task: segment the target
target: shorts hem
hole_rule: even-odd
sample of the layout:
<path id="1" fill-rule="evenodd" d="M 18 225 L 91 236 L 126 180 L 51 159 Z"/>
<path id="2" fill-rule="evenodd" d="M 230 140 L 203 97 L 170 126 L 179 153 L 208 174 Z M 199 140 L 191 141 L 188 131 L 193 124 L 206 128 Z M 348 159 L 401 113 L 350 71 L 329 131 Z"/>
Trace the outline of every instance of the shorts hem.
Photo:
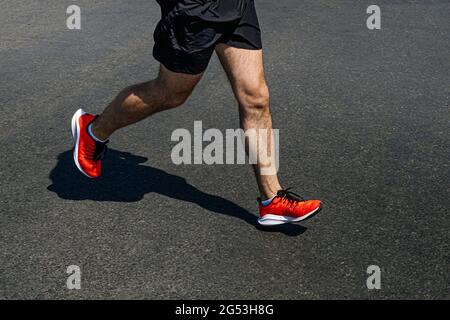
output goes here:
<path id="1" fill-rule="evenodd" d="M 227 45 L 231 47 L 242 49 L 251 50 L 261 50 L 264 48 L 261 46 L 256 46 L 248 44 L 244 42 L 225 41 L 219 41 L 218 43 L 226 44 Z"/>
<path id="2" fill-rule="evenodd" d="M 205 72 L 206 68 L 195 68 L 183 66 L 176 63 L 175 61 L 179 60 L 183 60 L 184 59 L 173 57 L 167 57 L 169 56 L 164 57 L 160 56 L 154 49 L 153 53 L 153 57 L 160 63 L 169 70 L 176 73 L 186 74 L 193 75 L 197 75 L 201 74 Z"/>

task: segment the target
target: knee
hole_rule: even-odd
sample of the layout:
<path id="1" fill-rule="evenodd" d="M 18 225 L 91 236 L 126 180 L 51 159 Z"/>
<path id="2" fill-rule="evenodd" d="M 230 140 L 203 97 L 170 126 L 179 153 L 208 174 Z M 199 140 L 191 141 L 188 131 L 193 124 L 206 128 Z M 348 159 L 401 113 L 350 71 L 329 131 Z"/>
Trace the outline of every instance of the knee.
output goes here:
<path id="1" fill-rule="evenodd" d="M 148 82 L 128 87 L 121 92 L 121 98 L 123 99 L 123 103 L 131 107 L 136 107 L 148 105 L 152 105 L 152 108 L 156 111 L 161 111 L 177 107 L 183 104 L 191 94 L 193 88 L 187 87 L 175 87 L 158 79 L 155 79 Z"/>
<path id="2" fill-rule="evenodd" d="M 241 90 L 238 95 L 241 111 L 248 114 L 258 114 L 263 113 L 269 111 L 270 99 L 269 89 L 265 83 Z"/>
<path id="3" fill-rule="evenodd" d="M 165 108 L 169 109 L 178 107 L 184 104 L 186 100 L 187 100 L 191 93 L 191 91 L 184 90 L 182 91 L 168 91 L 165 93 L 165 97 L 164 102 L 163 104 Z"/>
<path id="4" fill-rule="evenodd" d="M 161 109 L 169 109 L 178 107 L 185 103 L 186 100 L 188 99 L 192 92 L 192 88 L 174 88 L 165 84 L 158 84 L 161 100 Z"/>

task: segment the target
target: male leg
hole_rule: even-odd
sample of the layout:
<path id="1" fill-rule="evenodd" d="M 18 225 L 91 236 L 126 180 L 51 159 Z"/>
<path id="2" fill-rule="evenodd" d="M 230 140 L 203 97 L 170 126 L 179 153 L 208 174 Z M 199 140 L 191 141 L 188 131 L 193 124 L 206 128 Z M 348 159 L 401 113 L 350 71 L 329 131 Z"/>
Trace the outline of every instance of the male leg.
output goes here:
<path id="1" fill-rule="evenodd" d="M 86 113 L 81 109 L 76 112 L 72 119 L 72 132 L 75 140 L 74 161 L 80 171 L 90 178 L 98 178 L 101 173 L 101 160 L 106 147 L 105 145 L 109 136 L 116 130 L 139 121 L 157 112 L 177 107 L 185 102 L 201 78 L 202 74 L 193 75 L 173 72 L 161 65 L 159 73 L 156 79 L 150 81 L 125 88 L 107 107 L 99 117 Z"/>
<path id="2" fill-rule="evenodd" d="M 259 223 L 263 225 L 276 225 L 291 222 L 298 222 L 310 218 L 320 210 L 321 204 L 319 200 L 305 200 L 297 194 L 281 188 L 276 171 L 269 174 L 263 174 L 263 170 L 266 165 L 260 161 L 268 156 L 272 168 L 276 168 L 273 144 L 272 119 L 269 104 L 269 90 L 265 79 L 263 63 L 263 55 L 262 50 L 252 50 L 233 47 L 226 44 L 221 43 L 216 46 L 216 52 L 228 76 L 235 96 L 239 106 L 240 123 L 243 130 L 254 130 L 258 136 L 256 140 L 247 139 L 247 150 L 257 159 L 254 169 L 260 195 L 259 202 L 260 216 Z M 259 145 L 259 141 L 266 141 L 266 145 Z M 263 138 L 259 135 L 268 135 Z"/>
<path id="3" fill-rule="evenodd" d="M 160 71 L 158 77 L 151 81 L 131 86 L 123 90 L 111 103 L 100 116 L 88 115 L 81 109 L 76 112 L 72 119 L 72 130 L 75 142 L 74 155 L 75 163 L 82 173 L 91 178 L 99 178 L 101 171 L 101 160 L 106 149 L 106 140 L 115 130 L 139 121 L 157 112 L 173 108 L 182 104 L 188 97 L 206 69 L 214 50 L 214 43 L 221 35 L 206 22 L 199 24 L 199 19 L 190 10 L 202 3 L 192 3 L 188 0 L 178 1 L 162 1 L 158 1 L 161 7 L 161 18 L 154 32 L 155 44 L 153 50 L 153 55 L 161 64 Z M 213 3 L 208 1 L 203 5 L 207 6 Z"/>
<path id="4" fill-rule="evenodd" d="M 194 75 L 172 72 L 161 64 L 159 73 L 156 79 L 143 83 L 134 85 L 126 88 L 114 99 L 92 125 L 92 131 L 95 136 L 101 140 L 105 140 L 115 131 L 121 128 L 137 122 L 155 113 L 177 107 L 183 104 L 192 92 L 195 86 L 201 78 L 202 74 Z"/>
<path id="5" fill-rule="evenodd" d="M 276 172 L 269 175 L 262 175 L 261 171 L 266 164 L 261 163 L 261 159 L 269 155 L 271 164 L 275 163 L 275 156 L 272 152 L 272 119 L 269 104 L 269 90 L 265 78 L 263 64 L 263 55 L 262 50 L 250 50 L 232 47 L 225 44 L 221 43 L 216 46 L 216 52 L 226 72 L 233 90 L 234 94 L 239 106 L 239 111 L 241 128 L 245 131 L 250 130 L 255 130 L 257 137 L 256 141 L 267 141 L 267 150 L 264 145 L 259 148 L 255 145 L 247 145 L 247 149 L 254 154 L 257 161 L 254 168 L 261 198 L 266 199 L 274 197 L 281 188 Z M 261 137 L 258 135 L 267 133 L 267 137 Z M 252 141 L 249 138 L 247 142 Z"/>

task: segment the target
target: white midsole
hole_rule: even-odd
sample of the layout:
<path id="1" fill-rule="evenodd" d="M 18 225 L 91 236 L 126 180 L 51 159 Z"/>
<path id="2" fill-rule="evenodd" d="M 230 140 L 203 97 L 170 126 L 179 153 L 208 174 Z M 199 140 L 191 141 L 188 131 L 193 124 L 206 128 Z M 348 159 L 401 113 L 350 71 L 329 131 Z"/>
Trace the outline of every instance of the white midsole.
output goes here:
<path id="1" fill-rule="evenodd" d="M 90 178 L 92 178 L 88 175 L 87 175 L 81 167 L 78 160 L 78 151 L 80 132 L 79 118 L 86 113 L 82 109 L 78 109 L 73 116 L 71 121 L 71 125 L 72 133 L 74 140 L 74 145 L 73 158 L 76 165 L 79 170 L 86 176 Z"/>
<path id="2" fill-rule="evenodd" d="M 264 215 L 264 216 L 258 219 L 259 224 L 267 226 L 271 226 L 283 224 L 288 223 L 293 223 L 302 221 L 306 219 L 315 213 L 321 208 L 319 207 L 314 210 L 306 215 L 305 215 L 301 217 L 295 217 L 283 216 L 271 214 Z"/>

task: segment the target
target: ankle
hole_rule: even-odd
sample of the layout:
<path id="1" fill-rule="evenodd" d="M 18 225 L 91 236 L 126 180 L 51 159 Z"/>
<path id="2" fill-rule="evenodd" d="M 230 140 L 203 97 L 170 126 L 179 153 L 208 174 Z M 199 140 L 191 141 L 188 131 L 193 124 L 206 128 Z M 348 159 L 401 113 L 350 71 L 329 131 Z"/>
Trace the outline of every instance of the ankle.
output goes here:
<path id="1" fill-rule="evenodd" d="M 262 192 L 260 193 L 260 197 L 264 202 L 264 200 L 268 200 L 274 198 L 277 194 L 277 192 L 273 191 L 268 191 L 266 192 Z"/>
<path id="2" fill-rule="evenodd" d="M 272 200 L 276 197 L 275 196 L 267 199 L 262 199 L 261 197 L 260 202 L 260 204 L 263 206 L 269 206 L 267 205 L 271 204 Z"/>
<path id="3" fill-rule="evenodd" d="M 96 138 L 100 140 L 105 141 L 109 138 L 110 134 L 103 130 L 102 129 L 100 125 L 99 125 L 100 123 L 97 118 L 91 125 L 90 127 L 91 132 Z"/>
<path id="4" fill-rule="evenodd" d="M 264 181 L 259 185 L 260 195 L 261 199 L 264 200 L 270 199 L 276 196 L 278 192 L 278 191 L 282 189 L 280 184 L 279 183 L 277 178 L 270 177 L 266 177 L 271 179 L 272 180 Z"/>

